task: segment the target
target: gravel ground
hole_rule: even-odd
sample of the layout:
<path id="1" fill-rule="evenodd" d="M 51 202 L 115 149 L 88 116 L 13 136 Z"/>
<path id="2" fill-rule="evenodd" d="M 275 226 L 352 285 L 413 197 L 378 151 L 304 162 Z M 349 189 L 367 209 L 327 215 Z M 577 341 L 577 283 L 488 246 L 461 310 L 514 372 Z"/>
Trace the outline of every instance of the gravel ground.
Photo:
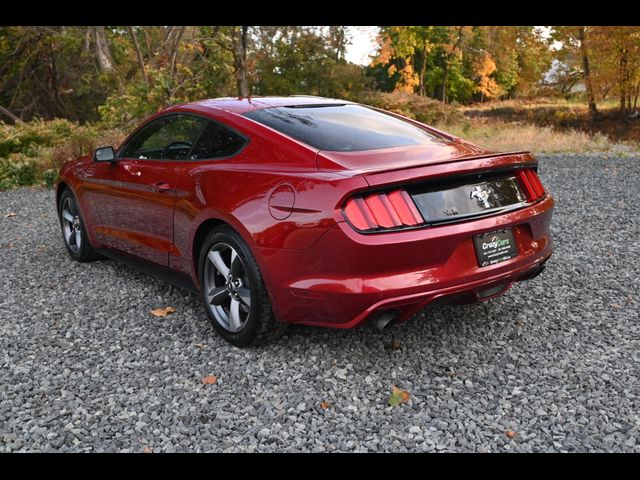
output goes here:
<path id="1" fill-rule="evenodd" d="M 345 331 L 293 326 L 276 344 L 242 351 L 226 344 L 213 332 L 195 294 L 187 293 L 108 260 L 81 265 L 70 260 L 63 249 L 51 191 L 23 189 L 0 193 L 0 260 L 2 264 L 0 310 L 0 451 L 414 451 L 640 451 L 640 369 L 640 330 L 638 308 L 640 300 L 639 159 L 592 156 L 541 156 L 541 178 L 557 199 L 553 228 L 557 249 L 543 276 L 515 286 L 506 296 L 478 305 L 442 307 L 424 312 L 403 325 L 380 334 L 368 328 Z M 411 393 L 410 400 L 395 409 L 387 404 L 393 383 Z M 173 305 L 177 312 L 162 319 L 151 316 L 150 309 Z M 203 385 L 203 377 L 217 375 L 217 384 Z"/>

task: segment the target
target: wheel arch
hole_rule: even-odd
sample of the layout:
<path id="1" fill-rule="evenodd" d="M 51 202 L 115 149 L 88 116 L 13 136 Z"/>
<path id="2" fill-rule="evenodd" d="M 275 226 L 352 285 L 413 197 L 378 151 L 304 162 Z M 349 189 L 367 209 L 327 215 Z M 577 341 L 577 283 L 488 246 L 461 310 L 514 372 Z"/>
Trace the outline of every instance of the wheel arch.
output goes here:
<path id="1" fill-rule="evenodd" d="M 236 231 L 231 224 L 219 218 L 210 218 L 203 221 L 197 228 L 193 238 L 192 251 L 192 265 L 197 276 L 199 267 L 198 263 L 199 259 L 200 250 L 208 233 L 213 229 L 220 226 L 227 226 Z"/>
<path id="2" fill-rule="evenodd" d="M 60 198 L 62 194 L 65 190 L 69 190 L 72 191 L 71 187 L 66 183 L 66 182 L 63 181 L 59 182 L 56 188 L 56 204 L 57 208 L 59 206 Z"/>
<path id="3" fill-rule="evenodd" d="M 203 219 L 196 229 L 193 238 L 191 246 L 192 248 L 192 263 L 197 273 L 198 266 L 198 257 L 201 247 L 208 232 L 217 227 L 222 226 L 227 226 L 242 238 L 252 252 L 259 264 L 258 253 L 254 247 L 257 242 L 251 232 L 245 226 L 242 222 L 232 215 L 226 216 L 221 215 L 217 212 L 210 211 L 208 215 Z"/>

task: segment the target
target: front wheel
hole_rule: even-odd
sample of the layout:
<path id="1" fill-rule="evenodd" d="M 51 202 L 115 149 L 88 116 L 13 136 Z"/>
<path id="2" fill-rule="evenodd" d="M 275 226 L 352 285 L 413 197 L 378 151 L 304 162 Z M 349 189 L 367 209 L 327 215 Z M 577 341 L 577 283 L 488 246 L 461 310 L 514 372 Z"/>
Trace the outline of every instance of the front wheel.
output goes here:
<path id="1" fill-rule="evenodd" d="M 84 262 L 101 258 L 93 249 L 89 241 L 76 197 L 68 188 L 60 196 L 58 207 L 58 211 L 63 237 L 67 251 L 72 258 L 80 262 Z"/>
<path id="2" fill-rule="evenodd" d="M 284 332 L 287 326 L 275 319 L 264 283 L 256 262 L 249 248 L 239 235 L 229 227 L 224 226 L 213 229 L 209 234 L 201 249 L 199 257 L 199 274 L 201 295 L 208 316 L 214 328 L 228 342 L 238 347 L 242 347 L 274 340 Z"/>

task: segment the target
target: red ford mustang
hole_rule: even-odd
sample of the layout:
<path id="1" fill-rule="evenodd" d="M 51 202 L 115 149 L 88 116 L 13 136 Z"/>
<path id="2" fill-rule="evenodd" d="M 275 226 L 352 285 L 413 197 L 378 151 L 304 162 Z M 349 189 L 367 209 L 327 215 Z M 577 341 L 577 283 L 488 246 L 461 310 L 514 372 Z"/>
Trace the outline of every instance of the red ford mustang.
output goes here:
<path id="1" fill-rule="evenodd" d="M 553 251 L 549 228 L 554 202 L 537 177 L 537 162 L 529 152 L 496 154 L 407 118 L 366 106 L 333 99 L 298 96 L 208 100 L 167 108 L 145 122 L 116 150 L 108 146 L 63 165 L 56 196 L 62 232 L 70 256 L 82 262 L 104 255 L 130 263 L 178 284 L 199 290 L 210 321 L 223 338 L 239 347 L 274 338 L 290 323 L 349 328 L 371 321 L 380 328 L 390 323 L 404 321 L 430 302 L 479 302 L 503 293 L 515 282 L 538 276 Z"/>

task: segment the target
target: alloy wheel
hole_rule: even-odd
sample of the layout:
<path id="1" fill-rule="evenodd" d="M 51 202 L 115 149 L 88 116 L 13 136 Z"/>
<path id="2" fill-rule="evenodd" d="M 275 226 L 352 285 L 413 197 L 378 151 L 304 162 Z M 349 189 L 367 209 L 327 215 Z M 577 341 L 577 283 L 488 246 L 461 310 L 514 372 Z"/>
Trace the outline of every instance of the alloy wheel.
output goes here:
<path id="1" fill-rule="evenodd" d="M 82 240 L 81 223 L 78 209 L 75 203 L 71 198 L 67 197 L 63 201 L 61 212 L 61 217 L 65 241 L 68 247 L 74 254 L 79 252 L 82 244 Z"/>
<path id="2" fill-rule="evenodd" d="M 238 252 L 231 246 L 225 243 L 217 243 L 212 246 L 208 252 L 204 267 L 204 287 L 208 307 L 219 324 L 226 330 L 230 332 L 237 332 L 243 329 L 247 322 L 251 311 L 251 292 L 246 269 Z"/>

